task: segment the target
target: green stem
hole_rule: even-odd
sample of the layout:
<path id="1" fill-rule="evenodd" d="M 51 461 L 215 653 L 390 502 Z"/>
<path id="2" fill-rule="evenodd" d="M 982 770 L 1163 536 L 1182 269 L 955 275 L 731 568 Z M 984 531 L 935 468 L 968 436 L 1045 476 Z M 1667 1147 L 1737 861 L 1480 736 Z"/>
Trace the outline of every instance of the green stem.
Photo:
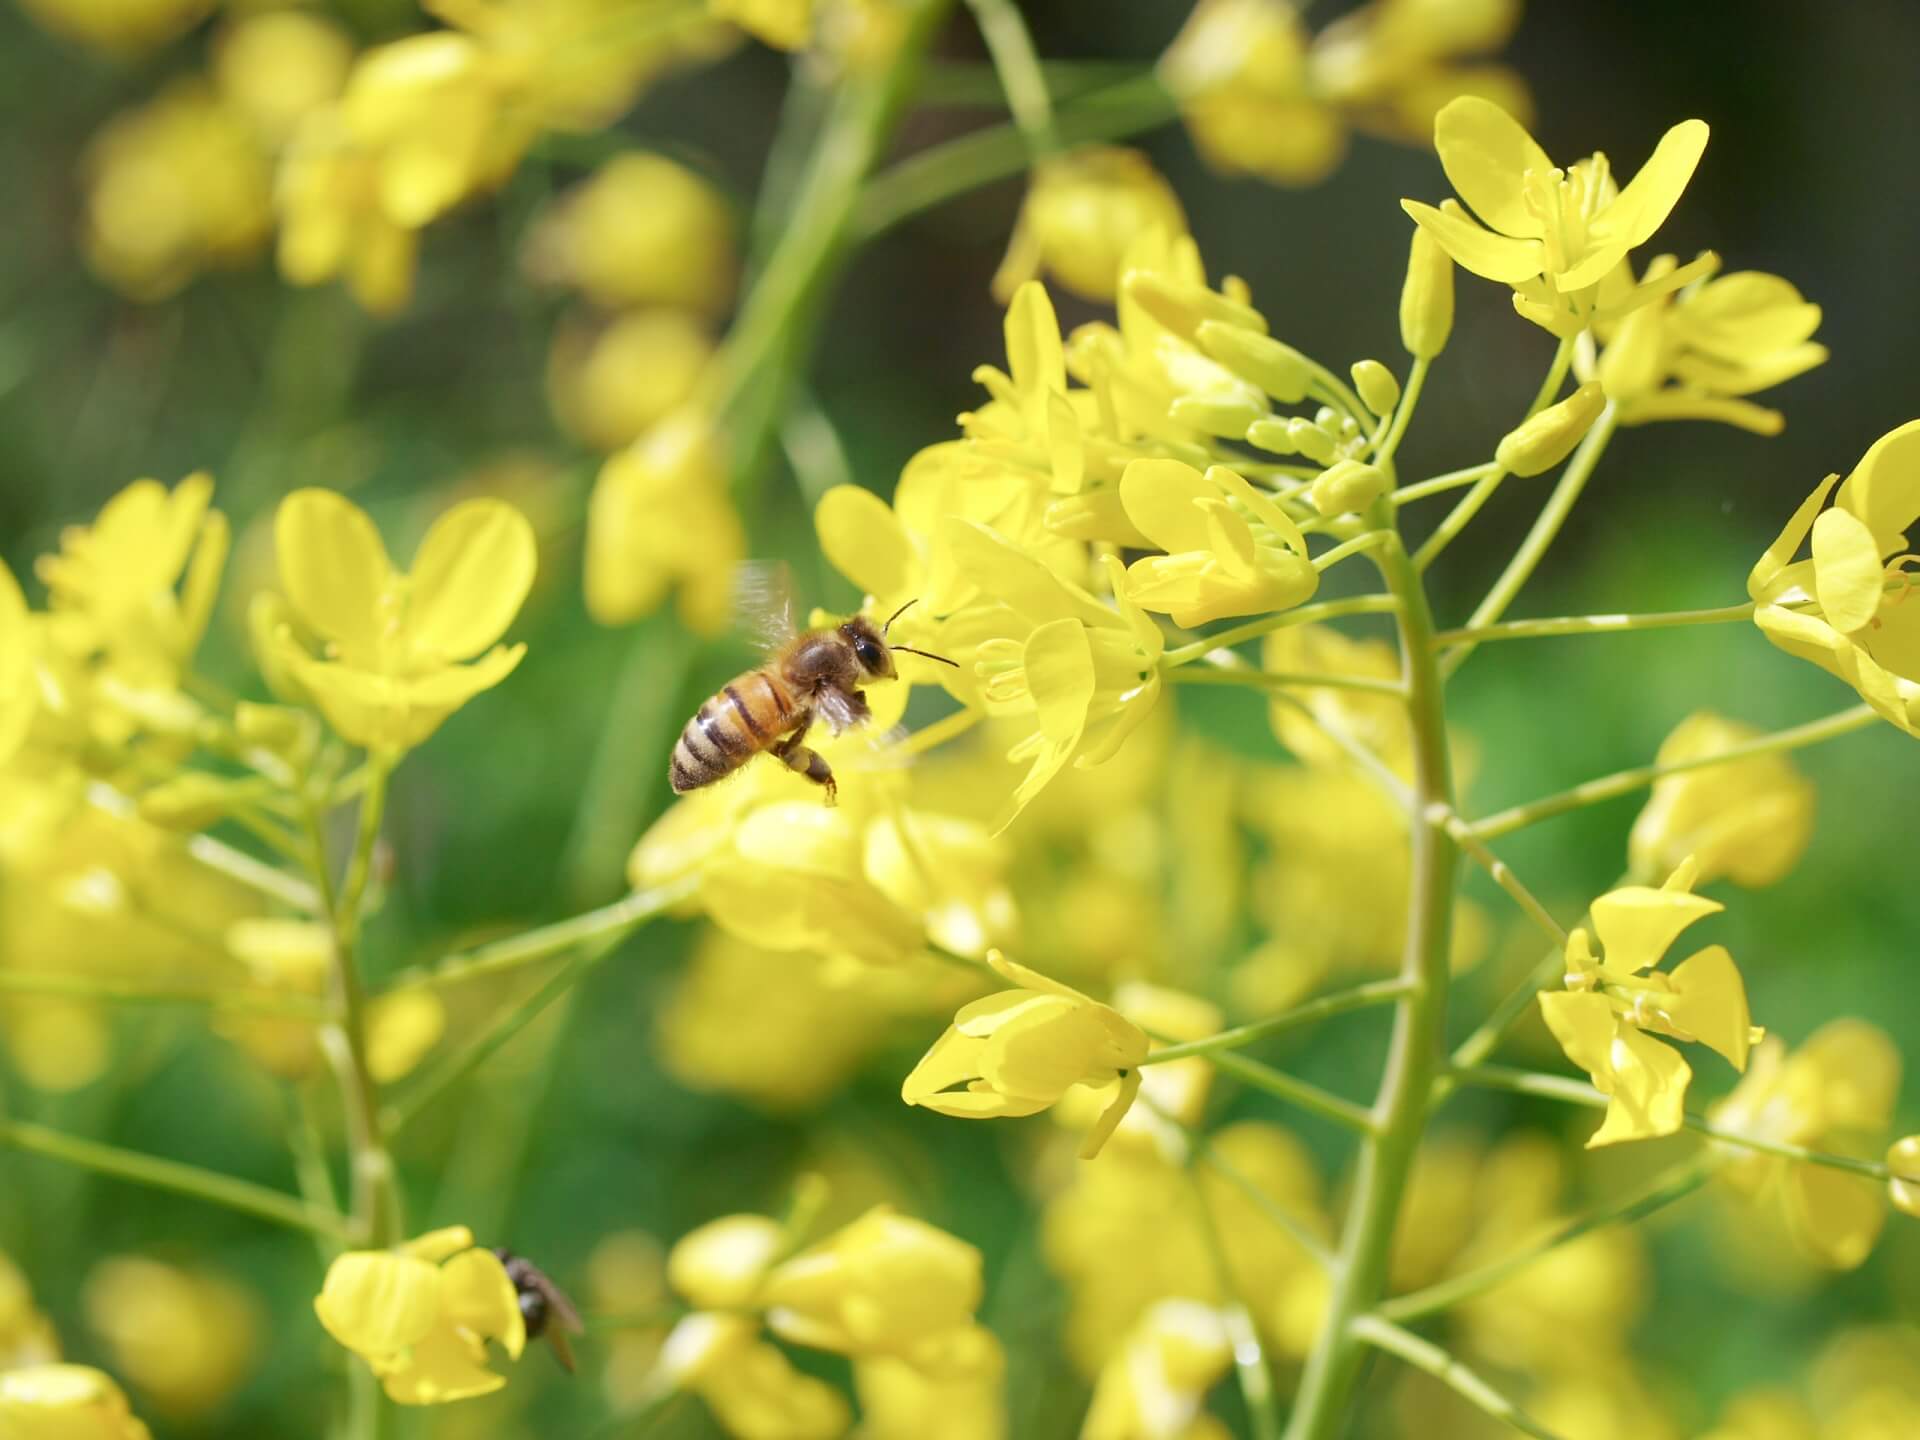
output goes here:
<path id="1" fill-rule="evenodd" d="M 1031 156 L 1036 160 L 1058 151 L 1062 147 L 1044 72 L 1023 17 L 1012 0 L 968 0 L 1002 86 L 1011 115 L 1027 143 Z"/>
<path id="2" fill-rule="evenodd" d="M 1339 748 L 1360 771 L 1404 814 L 1411 815 L 1415 801 L 1413 793 L 1373 750 L 1315 711 L 1295 696 L 1277 691 L 1272 697 L 1274 703 L 1287 706 Z"/>
<path id="3" fill-rule="evenodd" d="M 1509 621 L 1491 625 L 1442 631 L 1434 637 L 1437 648 L 1491 641 L 1576 635 L 1605 634 L 1750 621 L 1756 608 L 1753 602 L 1721 607 L 1640 614 L 1608 614 Z"/>
<path id="4" fill-rule="evenodd" d="M 1558 945 L 1564 947 L 1568 939 L 1568 933 L 1507 865 L 1491 852 L 1476 835 L 1472 826 L 1456 815 L 1443 810 L 1429 811 L 1429 822 L 1443 828 L 1465 854 L 1476 862 L 1515 903 L 1527 917 Z"/>
<path id="5" fill-rule="evenodd" d="M 1357 615 L 1391 613 L 1398 608 L 1398 602 L 1388 595 L 1369 595 L 1309 605 L 1250 621 L 1165 652 L 1161 660 L 1162 668 L 1173 669 L 1199 660 L 1211 653 L 1278 630 L 1303 624 L 1316 623 Z"/>
<path id="6" fill-rule="evenodd" d="M 1563 1440 L 1519 1408 L 1514 1402 L 1442 1348 L 1373 1314 L 1354 1317 L 1347 1330 L 1352 1339 L 1369 1344 L 1396 1356 L 1437 1379 L 1489 1415 L 1538 1440 Z"/>
<path id="7" fill-rule="evenodd" d="M 1503 482 L 1508 472 L 1495 462 L 1491 466 L 1475 467 L 1481 473 L 1470 491 L 1457 502 L 1434 531 L 1415 553 L 1413 563 L 1416 570 L 1424 573 L 1477 515 Z"/>
<path id="8" fill-rule="evenodd" d="M 1293 688 L 1314 688 L 1351 690 L 1399 697 L 1406 694 L 1400 682 L 1368 676 L 1286 672 L 1269 672 L 1246 667 L 1225 668 L 1205 667 L 1186 667 L 1168 671 L 1164 678 L 1170 683 L 1197 685 L 1219 685 L 1268 690 L 1281 690 Z"/>
<path id="9" fill-rule="evenodd" d="M 617 902 L 507 938 L 443 957 L 435 963 L 396 972 L 382 989 L 382 994 L 422 986 L 448 986 L 503 974 L 543 961 L 580 945 L 601 939 L 617 940 L 642 923 L 670 909 L 696 891 L 697 879 L 687 878 L 647 891 L 638 891 Z"/>
<path id="10" fill-rule="evenodd" d="M 1699 1190 L 1711 1177 L 1714 1168 L 1712 1155 L 1702 1154 L 1669 1169 L 1646 1184 L 1558 1224 L 1529 1243 L 1485 1265 L 1380 1304 L 1376 1313 L 1391 1322 L 1404 1323 L 1453 1307 L 1490 1290 L 1553 1251 L 1607 1225 L 1633 1223 Z"/>
<path id="11" fill-rule="evenodd" d="M 1400 1000 L 1370 1134 L 1362 1142 L 1325 1317 L 1301 1377 L 1287 1440 L 1332 1440 L 1344 1427 L 1365 1357 L 1356 1323 L 1384 1297 L 1388 1263 L 1414 1155 L 1424 1133 L 1432 1084 L 1443 1058 L 1456 848 L 1444 830 L 1420 823 L 1411 828 L 1410 886 L 1407 934 L 1400 976 L 1408 991 Z M 1396 533 L 1375 560 L 1388 587 L 1401 600 L 1400 635 L 1414 741 L 1414 792 L 1422 814 L 1433 805 L 1453 807 L 1443 690 L 1430 645 L 1434 627 L 1425 592 Z"/>
<path id="12" fill-rule="evenodd" d="M 1406 504 L 1473 484 L 1500 467 L 1497 462 L 1486 462 L 1479 465 L 1441 474 L 1394 490 L 1387 498 L 1397 508 Z"/>
<path id="13" fill-rule="evenodd" d="M 335 1014 L 322 1002 L 303 996 L 219 989 L 192 985 L 152 985 L 56 972 L 32 972 L 0 968 L 0 993 L 40 994 L 124 1004 L 190 1004 L 233 1013 L 299 1019 L 318 1024 L 332 1022 Z"/>
<path id="14" fill-rule="evenodd" d="M 1385 437 L 1374 453 L 1373 463 L 1385 470 L 1391 478 L 1393 472 L 1393 459 L 1406 432 L 1426 381 L 1431 365 L 1431 357 L 1416 357 L 1412 362 L 1404 388 Z"/>
<path id="15" fill-rule="evenodd" d="M 1380 530 L 1371 530 L 1339 544 L 1312 558 L 1311 563 L 1316 572 L 1323 573 L 1341 561 L 1356 555 L 1375 551 L 1383 545 L 1389 532 Z"/>
<path id="16" fill-rule="evenodd" d="M 1815 721 L 1769 733 L 1720 751 L 1684 760 L 1632 768 L 1583 783 L 1568 790 L 1502 811 L 1471 823 L 1472 834 L 1486 842 L 1562 814 L 1624 795 L 1648 786 L 1665 777 L 1742 760 L 1759 755 L 1784 752 L 1816 744 L 1873 726 L 1880 717 L 1869 705 L 1861 704 Z"/>
<path id="17" fill-rule="evenodd" d="M 1525 538 L 1468 621 L 1467 629 L 1487 626 L 1498 620 L 1530 578 L 1563 527 L 1604 452 L 1618 424 L 1618 408 L 1609 401 L 1580 444 Z M 1474 646 L 1466 642 L 1446 656 L 1440 667 L 1443 678 L 1451 677 L 1473 652 Z"/>
<path id="18" fill-rule="evenodd" d="M 858 244 L 936 205 L 1026 169 L 1030 159 L 1027 137 L 1016 124 L 993 126 L 929 148 L 891 167 L 868 184 L 853 217 L 852 236 Z M 1062 145 L 1116 140 L 1164 125 L 1177 115 L 1176 102 L 1152 73 L 1146 73 L 1086 95 L 1058 107 L 1054 118 Z"/>
<path id="19" fill-rule="evenodd" d="M 1253 1207 L 1280 1230 L 1322 1269 L 1330 1269 L 1334 1257 L 1323 1238 L 1311 1228 L 1309 1222 L 1286 1211 L 1239 1168 L 1221 1157 L 1206 1132 L 1187 1123 L 1158 1102 L 1144 1087 L 1138 1099 L 1165 1122 L 1180 1131 L 1193 1158 L 1212 1170 L 1241 1193 Z"/>
<path id="20" fill-rule="evenodd" d="M 1587 1082 L 1563 1076 L 1501 1066 L 1481 1065 L 1450 1073 L 1461 1084 L 1550 1099 L 1589 1108 L 1604 1109 L 1611 1103 L 1609 1097 Z M 1706 1117 L 1690 1113 L 1684 1117 L 1684 1126 L 1715 1141 L 1801 1163 L 1816 1164 L 1882 1182 L 1894 1177 L 1884 1162 L 1814 1150 L 1803 1146 L 1731 1130 Z"/>
<path id="21" fill-rule="evenodd" d="M 1223 1073 L 1231 1075 L 1248 1085 L 1355 1132 L 1366 1133 L 1374 1128 L 1373 1116 L 1367 1109 L 1308 1082 L 1233 1052 L 1217 1052 L 1210 1056 L 1211 1063 Z"/>
<path id="22" fill-rule="evenodd" d="M 1464 1069 L 1478 1064 L 1491 1054 L 1508 1028 L 1526 1013 L 1536 994 L 1565 973 L 1564 942 L 1546 953 L 1521 982 L 1505 996 L 1476 1030 L 1454 1050 L 1449 1063 L 1453 1069 Z M 1452 1082 L 1443 1079 L 1441 1086 L 1450 1091 Z"/>
<path id="23" fill-rule="evenodd" d="M 195 1166 L 77 1138 L 31 1123 L 0 1119 L 0 1145 L 56 1159 L 90 1171 L 189 1196 L 281 1225 L 336 1239 L 345 1234 L 341 1218 L 279 1191 Z"/>
<path id="24" fill-rule="evenodd" d="M 1531 418 L 1556 400 L 1567 375 L 1575 347 L 1575 337 L 1568 337 L 1560 340 L 1549 367 L 1548 371 L 1530 404 L 1523 419 Z"/>
<path id="25" fill-rule="evenodd" d="M 1362 1008 L 1393 1002 L 1408 993 L 1408 984 L 1402 977 L 1361 984 L 1348 990 L 1322 996 L 1264 1020 L 1248 1023 L 1199 1040 L 1164 1046 L 1153 1051 L 1142 1063 L 1142 1067 L 1195 1056 L 1213 1056 L 1219 1052 L 1235 1049 L 1281 1033 Z"/>

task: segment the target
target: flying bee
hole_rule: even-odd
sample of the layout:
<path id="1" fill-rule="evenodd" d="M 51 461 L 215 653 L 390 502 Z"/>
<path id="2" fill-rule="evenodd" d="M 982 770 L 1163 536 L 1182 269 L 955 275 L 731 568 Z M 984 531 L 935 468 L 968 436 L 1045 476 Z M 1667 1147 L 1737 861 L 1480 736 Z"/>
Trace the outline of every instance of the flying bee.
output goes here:
<path id="1" fill-rule="evenodd" d="M 826 759 L 802 743 L 815 715 L 825 720 L 835 736 L 868 720 L 871 716 L 862 685 L 897 678 L 892 655 L 902 651 L 954 666 L 953 660 L 886 640 L 892 624 L 914 601 L 910 600 L 877 628 L 865 615 L 856 615 L 841 624 L 795 634 L 787 605 L 782 601 L 763 616 L 774 642 L 763 665 L 740 675 L 706 700 L 684 728 L 671 756 L 670 779 L 674 792 L 683 794 L 723 779 L 763 751 L 825 789 L 829 805 L 837 799 L 837 783 Z"/>
<path id="2" fill-rule="evenodd" d="M 498 1246 L 493 1250 L 514 1285 L 528 1340 L 547 1337 L 558 1360 L 570 1375 L 577 1369 L 567 1334 L 584 1334 L 584 1323 L 570 1300 L 533 1262 Z"/>

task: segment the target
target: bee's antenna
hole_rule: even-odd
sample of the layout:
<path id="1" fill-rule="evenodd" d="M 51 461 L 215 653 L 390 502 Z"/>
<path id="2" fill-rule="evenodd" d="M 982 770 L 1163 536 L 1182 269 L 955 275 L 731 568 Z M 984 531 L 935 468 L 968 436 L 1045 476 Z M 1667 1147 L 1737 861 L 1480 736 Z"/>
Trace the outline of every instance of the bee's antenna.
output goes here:
<path id="1" fill-rule="evenodd" d="M 892 623 L 903 613 L 914 604 L 917 603 L 918 597 L 910 599 L 897 609 L 888 619 L 883 626 L 882 632 L 883 638 L 887 635 Z M 892 647 L 897 649 L 906 647 Z"/>
<path id="2" fill-rule="evenodd" d="M 912 653 L 959 669 L 958 663 L 952 659 L 903 645 L 894 645 L 889 647 L 892 651 L 899 652 Z"/>

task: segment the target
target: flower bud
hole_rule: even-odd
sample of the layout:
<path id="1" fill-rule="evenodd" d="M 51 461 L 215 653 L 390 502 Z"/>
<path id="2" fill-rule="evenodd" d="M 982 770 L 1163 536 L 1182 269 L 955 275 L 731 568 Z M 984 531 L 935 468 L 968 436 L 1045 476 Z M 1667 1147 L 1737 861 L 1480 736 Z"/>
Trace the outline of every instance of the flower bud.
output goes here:
<path id="1" fill-rule="evenodd" d="M 1336 515 L 1362 511 L 1389 488 L 1387 477 L 1378 467 L 1350 458 L 1338 462 L 1323 472 L 1314 482 L 1309 492 L 1309 500 L 1322 515 Z"/>
<path id="2" fill-rule="evenodd" d="M 244 744 L 260 747 L 286 759 L 295 760 L 305 756 L 317 740 L 317 729 L 310 715 L 303 711 L 284 706 L 242 701 L 236 705 L 234 716 L 234 732 Z"/>
<path id="3" fill-rule="evenodd" d="M 1816 791 L 1784 755 L 1768 754 L 1666 776 L 1655 782 L 1648 801 L 1633 826 L 1629 842 L 1629 863 L 1636 876 L 1664 875 L 1691 854 L 1698 863 L 1701 884 L 1724 876 L 1743 886 L 1755 888 L 1779 881 L 1800 858 L 1811 838 Z M 1664 767 L 1717 754 L 1759 736 L 1758 730 L 1703 711 L 1689 716 L 1671 732 L 1658 751 L 1655 763 Z"/>
<path id="4" fill-rule="evenodd" d="M 1178 424 L 1191 426 L 1208 434 L 1229 439 L 1238 439 L 1244 436 L 1251 425 L 1265 416 L 1263 411 L 1242 397 L 1227 393 L 1223 394 L 1183 396 L 1173 401 L 1168 410 L 1169 417 Z"/>
<path id="5" fill-rule="evenodd" d="M 1312 362 L 1289 345 L 1257 331 L 1219 321 L 1203 321 L 1195 336 L 1204 353 L 1283 403 L 1294 404 L 1305 398 L 1312 376 Z"/>
<path id="6" fill-rule="evenodd" d="M 187 773 L 166 781 L 145 792 L 139 799 L 138 809 L 142 818 L 165 829 L 188 832 L 204 830 L 228 816 L 244 796 L 244 785 L 207 774 Z"/>
<path id="7" fill-rule="evenodd" d="M 1007 254 L 992 280 L 992 294 L 1004 305 L 1021 284 L 1045 271 L 1074 293 L 1095 301 L 1112 302 L 1126 256 L 1142 236 L 1156 230 L 1173 237 L 1187 231 L 1186 217 L 1172 188 L 1141 151 L 1091 145 L 1037 166 Z"/>
<path id="8" fill-rule="evenodd" d="M 1200 325 L 1209 321 L 1221 322 L 1262 334 L 1266 331 L 1267 321 L 1259 311 L 1200 285 L 1173 280 L 1152 272 L 1135 270 L 1125 275 L 1122 288 L 1127 297 L 1139 304 L 1153 319 L 1184 338 L 1195 339 Z"/>
<path id="9" fill-rule="evenodd" d="M 1587 382 L 1562 401 L 1539 412 L 1503 437 L 1496 451 L 1496 461 L 1513 474 L 1525 477 L 1537 475 L 1562 462 L 1596 421 L 1607 401 L 1599 382 Z"/>
<path id="10" fill-rule="evenodd" d="M 1323 465 L 1330 463 L 1334 458 L 1336 442 L 1335 437 L 1319 426 L 1303 418 L 1295 417 L 1287 423 L 1288 438 L 1296 451 Z"/>
<path id="11" fill-rule="evenodd" d="M 1889 1197 L 1895 1208 L 1910 1216 L 1920 1218 L 1920 1135 L 1909 1135 L 1894 1143 L 1888 1151 L 1886 1161 L 1891 1173 L 1889 1181 Z"/>
<path id="12" fill-rule="evenodd" d="M 1400 397 L 1400 385 L 1387 366 L 1376 360 L 1366 359 L 1354 363 L 1350 371 L 1356 389 L 1362 401 L 1375 416 L 1386 416 L 1393 411 Z"/>
<path id="13" fill-rule="evenodd" d="M 1400 306 L 1400 327 L 1403 346 L 1413 357 L 1430 360 L 1440 354 L 1447 344 L 1454 319 L 1453 262 L 1426 229 L 1415 226 Z"/>

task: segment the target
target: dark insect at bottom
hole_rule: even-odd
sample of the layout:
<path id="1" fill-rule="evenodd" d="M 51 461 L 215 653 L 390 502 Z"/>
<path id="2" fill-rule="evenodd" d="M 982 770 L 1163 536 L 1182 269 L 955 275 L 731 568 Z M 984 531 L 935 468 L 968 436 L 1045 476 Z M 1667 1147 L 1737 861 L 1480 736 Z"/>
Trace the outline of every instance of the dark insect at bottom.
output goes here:
<path id="1" fill-rule="evenodd" d="M 567 1335 L 584 1333 L 584 1325 L 574 1304 L 533 1262 L 502 1247 L 495 1247 L 492 1252 L 501 1262 L 515 1289 L 528 1340 L 547 1338 L 559 1362 L 570 1375 L 576 1372 L 576 1364 Z"/>

